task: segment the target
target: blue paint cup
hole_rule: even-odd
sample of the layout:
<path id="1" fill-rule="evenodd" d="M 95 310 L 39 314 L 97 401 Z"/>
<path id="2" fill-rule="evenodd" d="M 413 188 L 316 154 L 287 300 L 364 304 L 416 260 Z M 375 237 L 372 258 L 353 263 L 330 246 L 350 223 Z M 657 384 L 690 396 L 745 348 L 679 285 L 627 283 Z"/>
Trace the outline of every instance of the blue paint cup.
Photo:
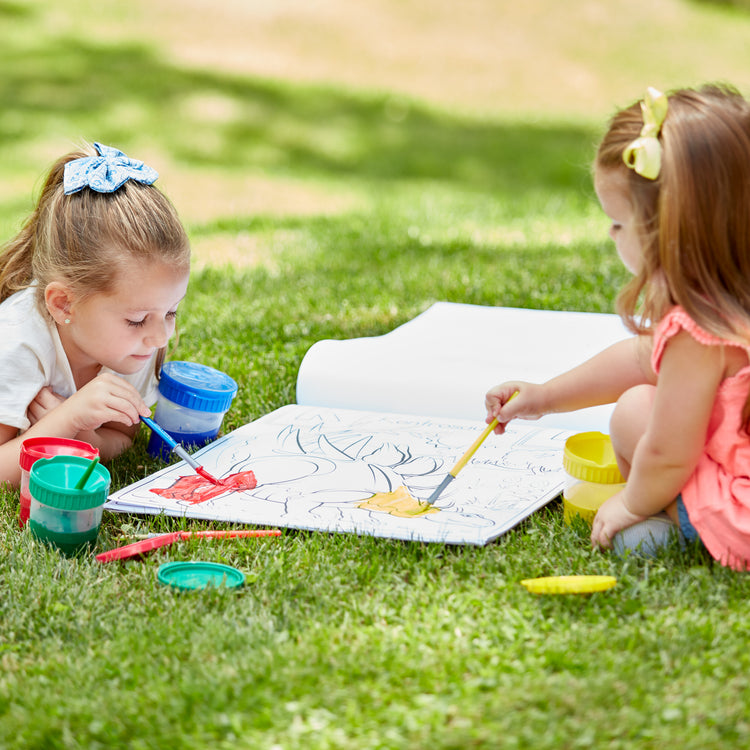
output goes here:
<path id="1" fill-rule="evenodd" d="M 159 393 L 154 419 L 172 438 L 187 449 L 196 449 L 214 440 L 217 436 L 225 414 L 230 406 L 238 388 L 237 383 L 222 371 L 197 363 L 172 360 L 163 366 L 158 389 Z M 170 446 L 152 431 L 147 449 L 150 456 L 167 460 L 171 452 Z"/>

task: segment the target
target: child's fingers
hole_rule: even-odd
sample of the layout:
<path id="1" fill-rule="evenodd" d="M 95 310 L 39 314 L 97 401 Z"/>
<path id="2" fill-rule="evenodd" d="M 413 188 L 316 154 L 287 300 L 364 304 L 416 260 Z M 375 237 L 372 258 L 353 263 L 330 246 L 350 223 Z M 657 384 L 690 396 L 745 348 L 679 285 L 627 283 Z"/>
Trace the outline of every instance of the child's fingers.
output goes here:
<path id="1" fill-rule="evenodd" d="M 605 549 L 611 547 L 611 541 L 609 538 L 602 534 L 600 530 L 595 533 L 592 530 L 591 541 L 592 547 L 596 549 Z"/>
<path id="2" fill-rule="evenodd" d="M 65 399 L 57 394 L 49 387 L 44 386 L 36 395 L 27 408 L 27 417 L 32 425 L 36 424 L 42 417 L 65 401 Z"/>
<path id="3" fill-rule="evenodd" d="M 520 389 L 519 384 L 513 383 L 504 383 L 488 391 L 485 397 L 485 407 L 488 413 L 489 421 L 493 418 L 498 416 L 500 411 L 514 396 Z"/>
<path id="4" fill-rule="evenodd" d="M 496 425 L 493 430 L 493 434 L 500 435 L 504 433 L 506 429 L 506 423 L 502 423 L 498 421 Z M 493 420 L 494 418 L 487 417 L 486 422 L 489 425 Z"/>
<path id="5" fill-rule="evenodd" d="M 89 405 L 90 410 L 102 417 L 101 422 L 114 421 L 130 426 L 139 423 L 141 414 L 146 415 L 150 413 L 140 394 L 131 384 L 119 377 L 107 373 L 96 377 L 85 386 L 79 392 Z"/>
<path id="6" fill-rule="evenodd" d="M 149 414 L 149 411 L 137 391 L 126 391 L 124 392 L 112 393 L 107 401 L 107 405 L 114 415 L 114 421 L 118 421 L 130 426 L 140 423 L 140 416 Z"/>
<path id="7" fill-rule="evenodd" d="M 131 402 L 126 399 L 114 399 L 108 405 L 111 412 L 111 416 L 102 422 L 115 421 L 130 426 L 137 424 L 140 420 L 140 415 L 139 411 Z"/>
<path id="8" fill-rule="evenodd" d="M 517 416 L 519 412 L 516 405 L 511 405 L 512 402 L 520 392 L 517 386 L 512 386 L 504 391 L 492 413 L 492 417 L 496 418 L 500 427 L 501 425 L 504 431 L 505 425 Z"/>
<path id="9" fill-rule="evenodd" d="M 598 513 L 594 518 L 592 525 L 591 540 L 593 548 L 608 549 L 612 549 L 612 540 L 616 533 L 616 529 L 604 521 Z"/>
<path id="10" fill-rule="evenodd" d="M 500 411 L 501 414 L 508 419 L 515 415 L 516 410 L 514 406 L 510 406 L 511 402 L 520 394 L 520 389 L 512 385 L 510 392 L 504 398 Z"/>
<path id="11" fill-rule="evenodd" d="M 497 424 L 493 431 L 494 433 L 499 435 L 504 433 L 506 428 L 507 423 L 511 421 L 516 415 L 511 412 L 509 413 L 506 408 L 507 404 L 517 396 L 519 392 L 518 390 L 511 390 L 510 395 L 500 395 L 496 405 L 492 410 L 488 410 L 488 414 L 485 420 L 488 424 L 497 419 Z"/>

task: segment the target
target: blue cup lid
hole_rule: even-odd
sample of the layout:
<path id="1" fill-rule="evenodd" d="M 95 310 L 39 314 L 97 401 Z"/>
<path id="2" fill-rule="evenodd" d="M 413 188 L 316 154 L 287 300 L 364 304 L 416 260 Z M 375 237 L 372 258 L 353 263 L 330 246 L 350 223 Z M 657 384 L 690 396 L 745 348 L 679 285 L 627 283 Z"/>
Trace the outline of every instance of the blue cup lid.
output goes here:
<path id="1" fill-rule="evenodd" d="M 197 363 L 181 361 L 169 361 L 162 367 L 159 385 L 159 393 L 174 403 L 197 411 L 214 412 L 223 412 L 227 411 L 238 389 L 237 383 L 230 377 L 219 370 Z"/>

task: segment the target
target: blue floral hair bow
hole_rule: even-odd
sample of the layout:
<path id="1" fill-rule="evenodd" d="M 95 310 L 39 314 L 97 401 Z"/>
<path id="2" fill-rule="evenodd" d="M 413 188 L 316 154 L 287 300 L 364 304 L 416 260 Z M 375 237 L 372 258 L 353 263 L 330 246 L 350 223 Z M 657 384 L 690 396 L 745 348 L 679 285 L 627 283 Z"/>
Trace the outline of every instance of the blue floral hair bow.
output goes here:
<path id="1" fill-rule="evenodd" d="M 100 156 L 83 157 L 65 163 L 63 181 L 64 193 L 68 195 L 79 191 L 86 187 L 101 193 L 113 193 L 129 180 L 134 180 L 150 186 L 158 177 L 158 173 L 152 168 L 146 165 L 142 161 L 131 159 L 117 149 L 97 143 L 93 143 Z"/>

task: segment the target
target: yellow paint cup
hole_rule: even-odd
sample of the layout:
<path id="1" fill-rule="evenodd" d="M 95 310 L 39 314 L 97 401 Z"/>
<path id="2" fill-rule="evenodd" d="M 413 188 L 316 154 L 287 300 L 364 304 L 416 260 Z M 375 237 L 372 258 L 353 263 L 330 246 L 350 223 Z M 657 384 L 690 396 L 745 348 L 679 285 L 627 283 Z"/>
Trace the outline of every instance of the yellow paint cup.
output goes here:
<path id="1" fill-rule="evenodd" d="M 563 493 L 564 521 L 569 525 L 577 514 L 591 525 L 600 506 L 609 498 L 625 486 L 624 479 L 619 470 L 609 436 L 598 432 L 586 432 L 571 436 L 566 442 L 564 451 L 563 464 L 569 480 Z"/>

